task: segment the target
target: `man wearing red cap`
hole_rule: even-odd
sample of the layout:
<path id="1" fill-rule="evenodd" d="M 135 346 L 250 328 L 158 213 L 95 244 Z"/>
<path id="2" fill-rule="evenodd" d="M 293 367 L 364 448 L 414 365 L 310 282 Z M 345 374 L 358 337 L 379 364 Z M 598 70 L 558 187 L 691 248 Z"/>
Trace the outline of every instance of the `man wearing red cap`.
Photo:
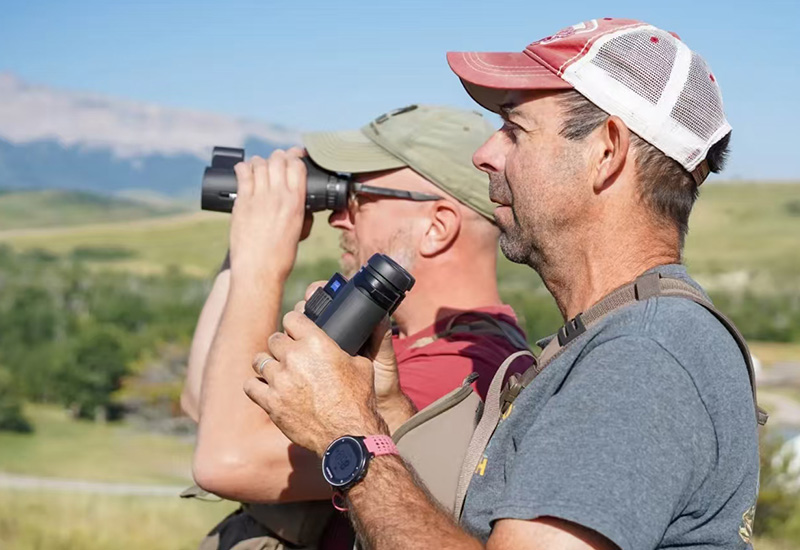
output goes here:
<path id="1" fill-rule="evenodd" d="M 488 174 L 504 255 L 538 271 L 568 323 L 547 342 L 538 365 L 504 393 L 499 410 L 489 399 L 472 443 L 490 439 L 477 458 L 458 525 L 436 507 L 383 436 L 388 433 L 368 382 L 370 362 L 344 354 L 318 328 L 298 314 L 286 315 L 285 331 L 269 338 L 270 361 L 259 360 L 261 379 L 251 379 L 244 388 L 291 440 L 323 456 L 323 476 L 346 499 L 355 525 L 369 548 L 611 549 L 750 547 L 758 486 L 757 412 L 746 344 L 679 263 L 690 212 L 705 176 L 722 168 L 730 135 L 716 78 L 703 59 L 672 34 L 635 20 L 603 19 L 578 24 L 529 45 L 523 53 L 450 53 L 447 60 L 475 101 L 502 116 L 505 124 L 474 154 L 473 163 Z"/>

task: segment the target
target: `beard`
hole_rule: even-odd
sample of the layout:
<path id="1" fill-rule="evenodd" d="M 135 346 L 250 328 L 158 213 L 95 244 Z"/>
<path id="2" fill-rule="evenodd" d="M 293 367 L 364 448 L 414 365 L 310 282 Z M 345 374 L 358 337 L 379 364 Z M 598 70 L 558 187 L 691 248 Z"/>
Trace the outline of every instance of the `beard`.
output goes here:
<path id="1" fill-rule="evenodd" d="M 340 248 L 350 255 L 343 255 L 340 259 L 340 265 L 342 273 L 346 278 L 350 279 L 357 272 L 360 267 L 360 262 L 358 242 L 353 234 L 342 232 L 339 240 Z"/>
<path id="2" fill-rule="evenodd" d="M 490 181 L 490 194 L 494 200 L 508 206 L 500 206 L 496 208 L 493 215 L 495 223 L 500 231 L 499 242 L 500 248 L 505 257 L 514 263 L 525 264 L 534 267 L 534 257 L 538 256 L 534 239 L 527 235 L 518 215 L 510 189 L 509 185 L 504 175 L 499 173 L 491 173 L 489 177 Z"/>
<path id="3" fill-rule="evenodd" d="M 389 239 L 375 250 L 370 252 L 360 246 L 354 234 L 341 232 L 339 242 L 340 248 L 350 255 L 343 255 L 340 260 L 340 267 L 343 275 L 349 279 L 356 274 L 363 264 L 365 264 L 374 253 L 382 253 L 387 255 L 404 268 L 410 272 L 415 262 L 415 249 L 411 246 L 410 231 L 405 228 L 399 228 Z"/>

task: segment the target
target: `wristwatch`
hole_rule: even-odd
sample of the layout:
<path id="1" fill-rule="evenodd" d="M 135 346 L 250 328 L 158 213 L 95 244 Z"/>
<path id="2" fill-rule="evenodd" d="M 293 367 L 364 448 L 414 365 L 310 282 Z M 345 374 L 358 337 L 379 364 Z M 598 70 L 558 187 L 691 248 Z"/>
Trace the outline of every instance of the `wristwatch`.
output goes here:
<path id="1" fill-rule="evenodd" d="M 322 472 L 324 477 L 334 490 L 333 504 L 338 509 L 343 510 L 342 502 L 344 493 L 364 478 L 367 472 L 369 463 L 374 457 L 392 454 L 398 455 L 399 453 L 391 437 L 385 435 L 361 436 L 345 435 L 333 441 L 326 450 L 322 458 Z"/>

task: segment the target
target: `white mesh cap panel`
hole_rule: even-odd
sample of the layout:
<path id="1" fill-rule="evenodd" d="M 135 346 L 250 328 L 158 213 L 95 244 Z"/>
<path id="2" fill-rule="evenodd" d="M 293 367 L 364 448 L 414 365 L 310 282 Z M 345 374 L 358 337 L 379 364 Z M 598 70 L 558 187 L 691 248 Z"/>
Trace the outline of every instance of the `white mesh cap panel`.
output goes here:
<path id="1" fill-rule="evenodd" d="M 731 130 L 724 116 L 720 90 L 706 63 L 683 43 L 668 33 L 649 25 L 611 33 L 597 39 L 586 54 L 564 69 L 562 77 L 584 96 L 606 112 L 619 116 L 632 131 L 678 162 L 690 172 L 704 159 L 710 147 Z"/>
<path id="2" fill-rule="evenodd" d="M 667 84 L 676 55 L 677 49 L 671 40 L 662 39 L 661 33 L 652 33 L 645 29 L 631 32 L 620 36 L 616 39 L 605 43 L 590 61 L 605 71 L 613 78 L 639 95 L 647 99 L 654 104 L 658 102 Z"/>
<path id="3" fill-rule="evenodd" d="M 730 129 L 725 119 L 720 91 L 711 71 L 705 61 L 698 54 L 693 53 L 687 81 L 681 93 L 670 114 L 673 119 L 699 136 L 711 145 L 725 135 Z M 703 159 L 708 149 L 693 152 L 692 159 L 696 158 Z M 719 136 L 720 129 L 726 130 Z"/>

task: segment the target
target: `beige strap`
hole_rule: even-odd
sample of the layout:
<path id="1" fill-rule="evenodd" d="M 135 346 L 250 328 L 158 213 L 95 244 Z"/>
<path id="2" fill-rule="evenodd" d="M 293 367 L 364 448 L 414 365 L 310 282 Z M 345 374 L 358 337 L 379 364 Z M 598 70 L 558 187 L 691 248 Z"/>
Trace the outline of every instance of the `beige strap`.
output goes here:
<path id="1" fill-rule="evenodd" d="M 454 506 L 454 515 L 457 521 L 460 516 L 467 489 L 485 449 L 500 419 L 500 398 L 506 373 L 511 364 L 520 357 L 529 356 L 536 361 L 535 357 L 530 350 L 523 350 L 514 353 L 507 357 L 496 372 L 489 387 L 484 406 L 483 413 L 470 441 L 461 469 Z"/>
<path id="2" fill-rule="evenodd" d="M 733 323 L 703 296 L 701 292 L 685 281 L 673 278 L 663 277 L 658 273 L 652 272 L 641 276 L 631 283 L 624 285 L 613 291 L 596 304 L 567 323 L 550 342 L 540 356 L 538 363 L 526 371 L 521 378 L 512 380 L 503 394 L 503 409 L 514 400 L 521 390 L 528 385 L 545 366 L 562 352 L 570 342 L 609 314 L 623 307 L 657 296 L 670 296 L 686 298 L 700 305 L 715 316 L 720 323 L 728 330 L 736 342 L 745 361 L 751 386 L 757 420 L 760 425 L 764 425 L 768 418 L 767 413 L 757 405 L 756 384 L 751 355 L 745 340 Z"/>

